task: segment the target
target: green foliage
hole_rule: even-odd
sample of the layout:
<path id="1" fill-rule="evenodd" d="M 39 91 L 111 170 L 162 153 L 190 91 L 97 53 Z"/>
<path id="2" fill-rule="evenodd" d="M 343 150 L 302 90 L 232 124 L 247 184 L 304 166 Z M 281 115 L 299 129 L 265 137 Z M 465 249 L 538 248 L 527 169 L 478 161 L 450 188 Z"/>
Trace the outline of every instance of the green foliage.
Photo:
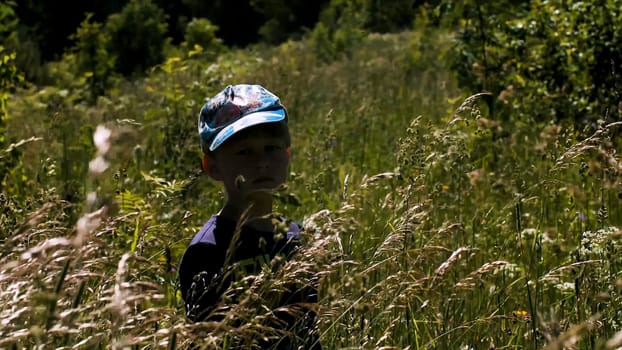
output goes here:
<path id="1" fill-rule="evenodd" d="M 309 30 L 316 24 L 321 10 L 329 1 L 323 0 L 312 1 L 296 0 L 292 1 L 274 0 L 251 0 L 252 7 L 263 16 L 266 20 L 259 30 L 262 40 L 267 43 L 276 44 L 280 43 L 288 39 L 298 40 Z"/>
<path id="2" fill-rule="evenodd" d="M 0 4 L 0 45 L 2 45 L 8 50 L 16 53 L 16 58 L 13 60 L 15 65 L 27 81 L 42 82 L 46 79 L 46 71 L 41 62 L 41 49 L 37 39 L 34 33 L 37 29 L 29 28 L 21 23 L 16 12 L 17 6 L 15 1 L 9 0 Z"/>
<path id="3" fill-rule="evenodd" d="M 58 195 L 63 199 L 77 206 L 73 209 L 79 209 L 79 205 L 86 196 L 85 189 L 88 162 L 91 156 L 93 148 L 91 138 L 93 130 L 93 121 L 98 119 L 87 111 L 84 104 L 78 103 L 84 99 L 79 91 L 75 93 L 69 89 L 61 89 L 54 87 L 49 87 L 25 98 L 15 100 L 9 108 L 17 117 L 11 119 L 8 125 L 8 132 L 15 140 L 28 139 L 35 136 L 43 142 L 30 143 L 28 147 L 20 147 L 21 159 L 28 159 L 11 173 L 10 182 L 14 188 L 14 194 L 26 195 L 30 186 L 36 187 L 42 184 L 57 188 Z M 36 122 L 23 124 L 24 115 L 37 115 Z"/>
<path id="4" fill-rule="evenodd" d="M 187 49 L 196 49 L 197 46 L 201 48 L 201 52 L 207 53 L 208 57 L 215 58 L 218 54 L 224 50 L 224 47 L 221 40 L 215 35 L 218 30 L 218 27 L 212 24 L 208 19 L 202 18 L 194 18 L 187 24 L 184 36 L 184 43 Z"/>
<path id="5" fill-rule="evenodd" d="M 369 31 L 382 33 L 402 31 L 407 28 L 411 27 L 417 8 L 415 5 L 416 1 L 412 0 L 382 1 L 383 0 L 367 0 L 364 6 L 369 15 L 366 25 Z"/>
<path id="6" fill-rule="evenodd" d="M 411 27 L 416 11 L 415 3 L 411 0 L 405 0 L 386 2 L 374 0 L 332 0 L 322 9 L 319 20 L 309 35 L 316 54 L 323 61 L 328 62 L 344 55 L 349 57 L 353 47 L 357 46 L 367 33 L 378 33 L 395 32 Z M 266 30 L 271 29 L 272 24 L 269 20 L 263 29 Z"/>
<path id="7" fill-rule="evenodd" d="M 42 54 L 40 46 L 36 43 L 36 38 L 31 35 L 28 31 L 20 30 L 11 35 L 11 42 L 6 45 L 17 54 L 15 61 L 15 64 L 19 71 L 23 72 L 24 81 L 39 84 L 45 84 L 50 82 L 46 65 L 42 61 Z"/>
<path id="8" fill-rule="evenodd" d="M 14 63 L 16 56 L 15 52 L 9 52 L 5 51 L 4 47 L 0 46 L 0 127 L 3 128 L 8 118 L 7 105 L 8 100 L 13 89 L 21 77 Z M 4 144 L 5 140 L 4 136 L 4 132 L 0 132 L 0 144 Z"/>
<path id="9" fill-rule="evenodd" d="M 471 90 L 470 92 L 490 91 L 496 93 L 500 92 L 504 87 L 505 81 L 499 79 L 500 74 L 494 74 L 502 69 L 502 65 L 511 53 L 505 51 L 500 48 L 504 45 L 503 38 L 499 36 L 506 31 L 506 22 L 525 12 L 525 6 L 519 2 L 516 6 L 505 2 L 489 2 L 477 1 L 457 2 L 448 1 L 445 5 L 447 13 L 442 13 L 444 24 L 451 26 L 455 25 L 458 29 L 456 44 L 450 63 L 451 68 L 457 72 L 457 76 L 461 86 Z"/>
<path id="10" fill-rule="evenodd" d="M 95 22 L 91 22 L 93 14 L 87 14 L 86 18 L 81 24 L 76 33 L 70 37 L 76 42 L 74 49 L 76 53 L 77 69 L 79 73 L 83 75 L 89 88 L 91 102 L 94 102 L 98 96 L 103 95 L 109 87 L 110 83 L 110 78 L 114 65 L 114 59 L 108 52 L 107 48 L 109 39 L 102 30 L 102 24 Z"/>
<path id="11" fill-rule="evenodd" d="M 15 13 L 14 8 L 17 4 L 13 1 L 4 1 L 0 6 L 0 37 L 2 37 L 5 42 L 9 36 L 14 35 L 14 33 L 17 28 L 18 23 L 18 19 Z M 2 43 L 6 45 L 6 42 Z"/>
<path id="12" fill-rule="evenodd" d="M 310 35 L 311 42 L 316 53 L 319 58 L 324 61 L 331 61 L 343 55 L 347 56 L 351 53 L 353 48 L 362 40 L 366 32 L 365 24 L 367 19 L 367 13 L 361 10 L 364 4 L 364 0 L 333 0 L 322 10 L 319 21 L 313 30 Z"/>
<path id="13" fill-rule="evenodd" d="M 163 52 L 166 42 L 165 34 L 167 30 L 166 14 L 149 0 L 132 0 L 123 8 L 122 12 L 110 16 L 106 24 L 106 30 L 110 36 L 110 53 L 115 56 L 115 70 L 127 76 L 137 73 L 141 74 L 151 67 L 162 62 L 164 58 Z"/>
<path id="14" fill-rule="evenodd" d="M 526 91 L 527 102 L 533 104 L 544 102 L 545 111 L 558 119 L 570 118 L 579 121 L 594 121 L 598 119 L 618 120 L 622 118 L 619 107 L 622 100 L 620 93 L 622 78 L 622 16 L 620 12 L 622 2 L 618 0 L 609 0 L 596 3 L 581 2 L 570 5 L 559 1 L 533 3 L 528 18 L 533 19 L 526 29 L 526 36 L 540 38 L 533 41 L 527 39 L 527 46 L 534 49 L 525 53 L 525 66 L 517 65 L 516 70 L 519 75 L 527 77 L 525 85 L 516 80 L 515 85 L 522 91 Z M 519 32 L 525 26 L 518 20 L 512 28 Z"/>
<path id="15" fill-rule="evenodd" d="M 463 87 L 470 92 L 479 91 L 490 91 L 497 97 L 493 105 L 505 119 L 512 110 L 518 110 L 523 119 L 533 117 L 541 121 L 569 119 L 584 122 L 593 122 L 599 119 L 618 120 L 620 116 L 618 107 L 621 101 L 619 93 L 622 70 L 622 57 L 620 31 L 622 20 L 619 10 L 622 4 L 619 0 L 607 0 L 595 4 L 587 2 L 570 3 L 563 1 L 532 1 L 528 6 L 499 2 L 465 2 L 456 10 L 464 15 L 458 22 L 459 32 L 451 63 Z"/>
<path id="16" fill-rule="evenodd" d="M 5 180 L 8 173 L 15 170 L 14 168 L 20 163 L 20 154 L 17 147 L 9 147 L 9 142 L 13 141 L 17 143 L 17 140 L 10 140 L 7 131 L 7 123 L 9 122 L 8 101 L 15 87 L 23 78 L 14 63 L 16 56 L 15 52 L 7 52 L 1 44 L 0 46 L 0 152 L 5 153 L 0 156 L 0 189 L 7 187 Z"/>
<path id="17" fill-rule="evenodd" d="M 14 38 L 18 21 L 13 8 L 17 5 L 12 1 L 0 3 L 0 36 L 2 40 L 0 43 L 0 147 L 5 147 L 5 124 L 8 117 L 7 110 L 7 101 L 10 93 L 20 78 L 20 74 L 18 74 L 18 70 L 15 64 L 16 52 L 6 48 L 7 43 L 11 43 Z"/>

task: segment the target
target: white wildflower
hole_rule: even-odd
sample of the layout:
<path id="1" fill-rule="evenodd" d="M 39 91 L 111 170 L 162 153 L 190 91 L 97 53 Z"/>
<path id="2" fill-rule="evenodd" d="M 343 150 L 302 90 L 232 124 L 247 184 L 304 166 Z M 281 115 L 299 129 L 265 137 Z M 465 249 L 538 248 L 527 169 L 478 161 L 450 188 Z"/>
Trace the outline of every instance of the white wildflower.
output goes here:
<path id="1" fill-rule="evenodd" d="M 586 231 L 582 233 L 581 245 L 580 252 L 583 256 L 587 256 L 593 258 L 599 258 L 605 256 L 609 249 L 613 249 L 618 248 L 622 245 L 620 241 L 614 237 L 617 232 L 619 232 L 619 229 L 615 227 L 607 227 L 594 232 L 590 231 Z"/>
<path id="2" fill-rule="evenodd" d="M 93 191 L 87 194 L 87 198 L 86 199 L 87 205 L 94 205 L 97 200 L 97 193 Z"/>
<path id="3" fill-rule="evenodd" d="M 520 275 L 521 269 L 517 264 L 507 262 L 507 263 L 500 265 L 494 270 L 493 274 L 495 275 L 502 274 L 506 276 L 511 279 L 516 277 L 518 273 L 518 275 Z"/>
<path id="4" fill-rule="evenodd" d="M 93 137 L 94 143 L 97 150 L 97 155 L 103 155 L 107 153 L 110 148 L 111 144 L 110 140 L 112 134 L 111 130 L 106 127 L 102 125 L 98 125 L 95 132 L 94 131 Z"/>
<path id="5" fill-rule="evenodd" d="M 575 284 L 572 282 L 562 282 L 564 283 L 559 283 L 555 284 L 555 287 L 562 292 L 570 292 L 574 293 L 575 289 Z"/>
<path id="6" fill-rule="evenodd" d="M 107 162 L 102 155 L 98 155 L 97 157 L 89 162 L 89 172 L 94 175 L 96 176 L 100 175 L 105 171 L 106 171 L 109 166 L 108 160 Z"/>

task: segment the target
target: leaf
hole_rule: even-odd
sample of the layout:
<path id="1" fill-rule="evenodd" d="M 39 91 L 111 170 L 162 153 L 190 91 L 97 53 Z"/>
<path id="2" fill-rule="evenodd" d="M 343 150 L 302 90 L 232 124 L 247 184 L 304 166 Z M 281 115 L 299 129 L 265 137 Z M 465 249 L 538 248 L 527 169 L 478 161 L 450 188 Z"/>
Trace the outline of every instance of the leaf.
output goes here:
<path id="1" fill-rule="evenodd" d="M 137 215 L 136 220 L 135 227 L 134 231 L 133 238 L 131 246 L 131 252 L 134 253 L 135 253 L 139 236 L 140 219 Z"/>
<path id="2" fill-rule="evenodd" d="M 144 200 L 138 195 L 134 194 L 127 190 L 118 194 L 115 198 L 122 212 L 127 213 L 139 211 L 143 210 L 145 206 Z"/>
<path id="3" fill-rule="evenodd" d="M 526 81 L 525 80 L 520 74 L 516 74 L 515 77 L 517 81 L 521 86 L 525 86 Z"/>

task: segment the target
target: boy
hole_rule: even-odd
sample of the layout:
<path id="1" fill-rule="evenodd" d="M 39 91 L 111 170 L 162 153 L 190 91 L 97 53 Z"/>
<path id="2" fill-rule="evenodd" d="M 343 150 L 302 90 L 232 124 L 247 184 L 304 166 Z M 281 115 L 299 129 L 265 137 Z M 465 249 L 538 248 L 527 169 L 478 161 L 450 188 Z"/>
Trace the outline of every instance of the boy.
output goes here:
<path id="1" fill-rule="evenodd" d="M 183 256 L 179 268 L 180 284 L 188 318 L 194 321 L 223 319 L 218 314 L 217 307 L 223 304 L 223 294 L 232 283 L 247 275 L 256 274 L 276 256 L 291 257 L 298 247 L 299 227 L 294 223 L 290 223 L 286 234 L 279 236 L 276 231 L 275 219 L 286 225 L 286 220 L 272 218 L 272 191 L 285 182 L 288 169 L 290 140 L 287 112 L 278 97 L 259 85 L 236 85 L 227 87 L 207 102 L 200 111 L 198 127 L 203 153 L 203 169 L 213 179 L 223 183 L 226 199 L 222 210 L 207 221 L 191 242 Z M 288 336 L 260 343 L 260 348 L 287 349 L 320 349 L 314 312 L 309 310 L 295 316 L 290 312 L 273 311 L 275 321 L 269 326 L 282 328 Z M 293 288 L 283 294 L 277 307 L 317 302 L 317 294 L 314 287 L 305 289 Z"/>

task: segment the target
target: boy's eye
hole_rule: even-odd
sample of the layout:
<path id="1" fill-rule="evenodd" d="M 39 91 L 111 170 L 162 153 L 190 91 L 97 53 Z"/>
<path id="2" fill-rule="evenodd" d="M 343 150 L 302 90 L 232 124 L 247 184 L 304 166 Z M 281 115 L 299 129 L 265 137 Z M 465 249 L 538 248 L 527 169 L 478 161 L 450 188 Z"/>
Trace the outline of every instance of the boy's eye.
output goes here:
<path id="1" fill-rule="evenodd" d="M 247 148 L 243 148 L 245 149 L 241 149 L 235 152 L 236 155 L 245 156 L 250 154 L 251 152 L 251 150 Z"/>
<path id="2" fill-rule="evenodd" d="M 266 152 L 273 152 L 277 151 L 281 149 L 281 146 L 276 144 L 272 144 L 274 145 L 266 145 L 264 148 Z"/>

